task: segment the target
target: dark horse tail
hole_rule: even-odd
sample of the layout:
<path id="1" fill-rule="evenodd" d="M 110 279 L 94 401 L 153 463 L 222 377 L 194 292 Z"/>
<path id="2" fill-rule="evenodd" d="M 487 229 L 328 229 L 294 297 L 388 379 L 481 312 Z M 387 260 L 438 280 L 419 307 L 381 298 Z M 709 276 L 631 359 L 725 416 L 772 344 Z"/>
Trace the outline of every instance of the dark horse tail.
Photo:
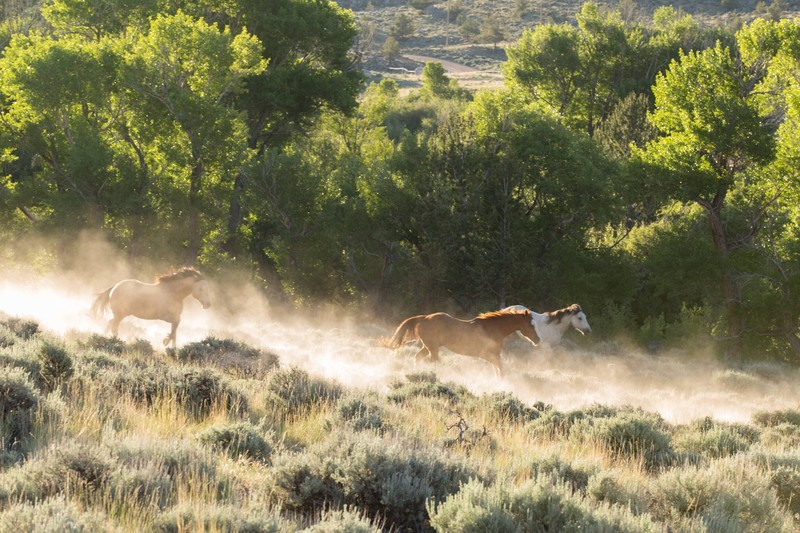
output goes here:
<path id="1" fill-rule="evenodd" d="M 393 349 L 397 349 L 407 343 L 418 339 L 417 329 L 416 327 L 419 322 L 425 315 L 420 315 L 411 317 L 405 320 L 400 324 L 391 338 L 387 338 L 385 337 L 380 339 L 380 344 L 385 347 Z"/>
<path id="2" fill-rule="evenodd" d="M 99 294 L 95 300 L 91 308 L 90 313 L 93 318 L 97 318 L 101 316 L 109 306 L 110 296 L 111 291 L 113 287 L 112 287 Z"/>

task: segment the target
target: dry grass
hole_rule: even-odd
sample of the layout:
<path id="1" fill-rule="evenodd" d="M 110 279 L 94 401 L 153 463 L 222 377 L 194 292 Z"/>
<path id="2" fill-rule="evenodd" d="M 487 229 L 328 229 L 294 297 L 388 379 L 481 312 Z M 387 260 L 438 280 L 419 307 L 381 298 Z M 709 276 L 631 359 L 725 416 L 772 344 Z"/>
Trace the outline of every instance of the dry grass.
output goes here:
<path id="1" fill-rule="evenodd" d="M 361 338 L 340 331 L 329 346 L 319 344 L 325 336 L 301 330 L 297 339 L 276 350 L 284 364 L 261 378 L 219 372 L 215 389 L 187 392 L 181 376 L 203 375 L 198 367 L 159 354 L 103 352 L 102 346 L 88 351 L 80 335 L 64 344 L 75 372 L 52 392 L 33 391 L 46 399 L 35 409 L 30 438 L 10 445 L 0 472 L 0 529 L 24 527 L 38 510 L 105 530 L 130 529 L 232 531 L 243 529 L 297 531 L 323 520 L 362 525 L 381 514 L 380 526 L 388 530 L 403 522 L 429 531 L 428 512 L 460 514 L 459 484 L 474 477 L 486 486 L 488 502 L 546 490 L 546 478 L 587 528 L 606 519 L 635 531 L 649 531 L 647 524 L 683 530 L 724 523 L 748 530 L 757 519 L 778 531 L 795 529 L 793 503 L 800 492 L 799 413 L 787 406 L 757 415 L 755 423 L 724 424 L 710 417 L 689 425 L 664 420 L 654 413 L 613 402 L 603 405 L 586 398 L 579 408 L 571 398 L 557 407 L 532 401 L 539 395 L 558 399 L 570 389 L 609 392 L 611 373 L 617 381 L 609 397 L 618 401 L 623 387 L 664 387 L 659 379 L 641 380 L 642 364 L 654 365 L 646 375 L 662 374 L 679 395 L 692 390 L 677 362 L 612 359 L 604 359 L 578 352 L 531 356 L 513 347 L 507 366 L 512 377 L 498 382 L 483 361 L 447 354 L 440 365 L 415 369 L 410 359 L 393 359 Z M 767 376 L 774 391 L 790 386 L 781 382 L 794 374 L 758 367 L 728 372 L 709 366 L 698 373 L 722 391 L 760 395 Z M 200 439 L 212 429 L 244 426 L 268 442 L 266 455 L 235 456 Z M 40 344 L 35 335 L 5 349 L 4 365 L 33 369 L 26 361 Z M 138 371 L 141 378 L 161 380 L 150 389 L 132 387 L 127 379 Z M 704 508 L 681 509 L 682 500 L 703 497 Z M 355 516 L 322 512 L 329 505 L 349 507 Z M 217 394 L 207 408 L 194 409 L 208 394 Z M 240 407 L 229 404 L 231 390 L 242 396 Z M 667 435 L 667 450 L 649 449 Z M 307 357 L 301 337 L 315 339 Z M 700 478 L 712 475 L 714 496 Z M 372 471 L 384 472 L 379 480 L 369 476 Z M 449 500 L 449 506 L 424 505 Z M 744 485 L 756 488 L 752 495 L 743 490 Z M 372 377 L 362 380 L 354 369 Z M 55 517 L 55 529 L 66 526 Z"/>

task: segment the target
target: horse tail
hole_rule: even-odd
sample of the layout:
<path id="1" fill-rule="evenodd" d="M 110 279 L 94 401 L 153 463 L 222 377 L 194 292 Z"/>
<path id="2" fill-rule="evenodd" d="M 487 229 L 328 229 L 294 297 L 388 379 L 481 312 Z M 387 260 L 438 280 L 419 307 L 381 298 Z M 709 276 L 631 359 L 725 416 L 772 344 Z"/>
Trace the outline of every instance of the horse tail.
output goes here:
<path id="1" fill-rule="evenodd" d="M 391 338 L 382 337 L 379 342 L 382 346 L 393 349 L 397 349 L 407 343 L 418 339 L 417 326 L 420 320 L 426 316 L 424 315 L 419 315 L 408 318 L 400 324 Z"/>
<path id="2" fill-rule="evenodd" d="M 94 301 L 91 309 L 90 313 L 93 318 L 98 318 L 102 316 L 105 312 L 109 305 L 110 299 L 110 294 L 113 288 L 111 287 L 98 295 Z"/>

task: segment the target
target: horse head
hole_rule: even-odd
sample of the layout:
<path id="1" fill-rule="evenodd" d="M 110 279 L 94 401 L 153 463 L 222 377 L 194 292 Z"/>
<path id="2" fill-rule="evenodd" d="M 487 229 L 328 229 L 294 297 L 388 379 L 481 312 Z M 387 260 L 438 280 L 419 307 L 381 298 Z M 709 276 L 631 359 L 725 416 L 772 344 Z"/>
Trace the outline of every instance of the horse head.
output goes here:
<path id="1" fill-rule="evenodd" d="M 192 296 L 199 301 L 204 309 L 210 308 L 211 304 L 210 290 L 207 282 L 204 278 L 199 278 L 194 282 L 192 290 Z"/>
<path id="2" fill-rule="evenodd" d="M 591 328 L 584 313 L 579 304 L 573 304 L 568 309 L 570 310 L 571 314 L 570 324 L 577 330 L 584 335 L 590 333 L 591 333 Z"/>

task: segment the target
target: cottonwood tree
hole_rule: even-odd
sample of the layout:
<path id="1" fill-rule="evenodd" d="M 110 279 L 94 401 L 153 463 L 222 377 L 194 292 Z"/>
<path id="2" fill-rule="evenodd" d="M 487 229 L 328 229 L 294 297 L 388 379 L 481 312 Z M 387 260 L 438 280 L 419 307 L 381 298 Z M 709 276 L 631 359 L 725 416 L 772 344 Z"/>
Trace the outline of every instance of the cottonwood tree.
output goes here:
<path id="1" fill-rule="evenodd" d="M 508 60 L 502 69 L 509 83 L 550 107 L 569 121 L 570 125 L 591 135 L 623 94 L 629 78 L 635 75 L 632 71 L 634 60 L 642 46 L 641 32 L 628 32 L 618 13 L 600 9 L 595 3 L 585 3 L 577 18 L 578 26 L 546 24 L 524 32 L 519 42 L 507 48 Z"/>
<path id="2" fill-rule="evenodd" d="M 750 205 L 753 218 L 734 222 L 731 218 L 737 215 L 733 196 L 761 198 L 757 191 L 763 180 L 763 168 L 772 161 L 775 153 L 774 131 L 759 111 L 757 87 L 765 75 L 764 63 L 746 61 L 737 51 L 719 44 L 706 50 L 681 54 L 657 80 L 654 88 L 655 108 L 650 118 L 662 135 L 638 155 L 661 171 L 656 176 L 676 200 L 698 204 L 705 212 L 717 259 L 724 266 L 719 284 L 725 319 L 725 336 L 729 342 L 729 352 L 735 356 L 740 355 L 746 324 L 742 311 L 742 278 L 736 264 L 737 254 L 757 236 L 762 221 L 758 214 L 765 206 Z"/>
<path id="3" fill-rule="evenodd" d="M 119 59 L 108 44 L 91 43 L 72 38 L 56 40 L 37 34 L 29 36 L 17 36 L 6 49 L 0 64 L 0 82 L 5 98 L 5 105 L 0 116 L 0 132 L 4 145 L 20 161 L 6 185 L 6 191 L 13 191 L 12 205 L 23 212 L 32 221 L 51 228 L 62 229 L 78 226 L 98 228 L 102 225 L 106 214 L 124 214 L 124 195 L 128 193 L 124 165 L 117 167 L 114 162 L 119 162 L 113 140 L 104 130 L 113 126 L 118 103 L 107 98 L 115 89 Z"/>
<path id="4" fill-rule="evenodd" d="M 187 207 L 184 220 L 186 227 L 185 243 L 187 260 L 191 263 L 199 256 L 205 231 L 201 228 L 202 217 L 215 206 L 209 201 L 219 196 L 220 191 L 232 188 L 230 176 L 235 174 L 247 155 L 246 126 L 241 116 L 228 102 L 229 97 L 244 90 L 245 78 L 265 71 L 267 62 L 262 56 L 261 43 L 257 38 L 244 31 L 234 36 L 228 29 L 220 30 L 215 26 L 181 13 L 170 16 L 159 16 L 152 21 L 148 32 L 135 41 L 126 60 L 125 81 L 131 91 L 140 96 L 142 105 L 147 106 L 152 113 L 165 119 L 173 128 L 176 144 L 184 149 L 171 149 L 170 157 L 178 158 L 184 171 L 172 178 L 186 183 Z"/>

